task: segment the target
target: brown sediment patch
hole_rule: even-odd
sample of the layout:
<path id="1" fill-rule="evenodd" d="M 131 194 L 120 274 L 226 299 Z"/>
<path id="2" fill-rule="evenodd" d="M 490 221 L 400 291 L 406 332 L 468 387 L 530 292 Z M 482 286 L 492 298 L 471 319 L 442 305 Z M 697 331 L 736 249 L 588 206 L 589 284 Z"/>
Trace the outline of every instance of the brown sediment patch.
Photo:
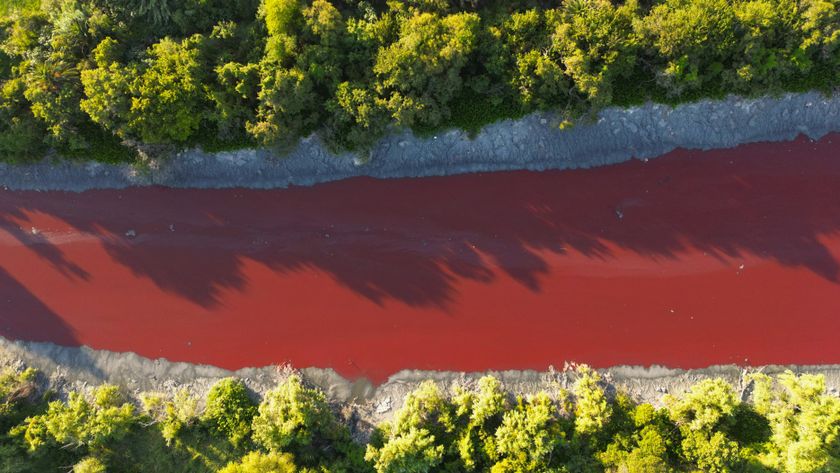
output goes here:
<path id="1" fill-rule="evenodd" d="M 236 369 L 282 363 L 331 368 L 347 378 L 365 377 L 378 384 L 403 369 L 466 371 L 544 369 L 572 360 L 603 367 L 624 364 L 698 368 L 712 365 L 839 364 L 840 309 L 840 136 L 831 134 L 821 140 L 749 145 L 718 151 L 677 151 L 647 163 L 638 161 L 588 170 L 478 174 L 419 179 L 353 179 L 311 187 L 280 190 L 201 190 L 142 188 L 82 192 L 1 192 L 0 206 L 0 335 L 14 339 L 57 342 Z"/>

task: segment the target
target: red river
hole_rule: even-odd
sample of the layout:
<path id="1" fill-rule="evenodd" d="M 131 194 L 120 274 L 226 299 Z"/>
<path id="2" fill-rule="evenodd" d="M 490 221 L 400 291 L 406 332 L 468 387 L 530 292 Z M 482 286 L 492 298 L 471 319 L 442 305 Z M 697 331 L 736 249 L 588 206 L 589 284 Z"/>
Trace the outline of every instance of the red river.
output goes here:
<path id="1" fill-rule="evenodd" d="M 735 149 L 705 152 L 678 150 L 661 158 L 587 170 L 552 172 L 508 172 L 419 179 L 381 180 L 358 178 L 304 188 L 277 190 L 181 190 L 152 187 L 72 193 L 0 191 L 0 335 L 14 339 L 55 342 L 235 368 L 288 362 L 297 367 L 331 367 L 347 377 L 364 376 L 379 383 L 401 369 L 468 370 L 545 368 L 572 360 L 600 367 L 619 364 L 701 367 L 716 364 L 840 364 L 840 134 L 819 140 L 743 146 Z"/>

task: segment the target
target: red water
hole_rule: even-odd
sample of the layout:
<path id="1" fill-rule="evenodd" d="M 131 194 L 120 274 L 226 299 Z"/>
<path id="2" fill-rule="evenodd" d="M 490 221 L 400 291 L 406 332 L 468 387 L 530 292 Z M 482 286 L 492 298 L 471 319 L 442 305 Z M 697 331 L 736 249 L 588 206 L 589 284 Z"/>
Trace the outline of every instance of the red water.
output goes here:
<path id="1" fill-rule="evenodd" d="M 332 367 L 347 377 L 366 376 L 378 382 L 400 369 L 477 370 L 559 366 L 570 360 L 599 366 L 629 364 L 699 367 L 715 364 L 840 363 L 840 136 L 834 135 L 814 144 L 804 138 L 792 143 L 751 145 L 720 152 L 675 152 L 663 158 L 589 170 L 538 173 L 516 172 L 406 180 L 354 179 L 312 187 L 281 190 L 180 190 L 149 188 L 72 193 L 0 192 L 0 335 L 16 339 L 49 341 L 236 368 L 285 362 L 298 366 Z"/>

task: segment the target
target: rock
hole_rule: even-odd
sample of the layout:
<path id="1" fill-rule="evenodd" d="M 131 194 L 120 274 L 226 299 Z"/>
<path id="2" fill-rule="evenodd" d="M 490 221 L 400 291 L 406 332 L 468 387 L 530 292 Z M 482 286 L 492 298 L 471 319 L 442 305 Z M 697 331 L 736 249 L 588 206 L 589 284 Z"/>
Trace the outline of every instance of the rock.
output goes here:
<path id="1" fill-rule="evenodd" d="M 390 396 L 384 397 L 376 406 L 374 411 L 378 414 L 382 414 L 386 413 L 391 410 L 391 400 Z"/>

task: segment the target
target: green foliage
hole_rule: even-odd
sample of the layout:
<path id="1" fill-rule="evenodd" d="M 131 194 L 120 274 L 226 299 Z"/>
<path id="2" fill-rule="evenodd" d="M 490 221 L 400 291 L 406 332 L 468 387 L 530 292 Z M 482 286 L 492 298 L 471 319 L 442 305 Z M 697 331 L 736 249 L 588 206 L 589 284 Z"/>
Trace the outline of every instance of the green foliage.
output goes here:
<path id="1" fill-rule="evenodd" d="M 147 65 L 131 86 L 131 106 L 126 127 L 130 134 L 150 143 L 179 142 L 186 141 L 197 130 L 202 118 L 198 111 L 204 109 L 204 98 L 202 84 L 202 66 L 199 60 L 199 46 L 203 39 L 200 35 L 178 42 L 166 38 L 149 48 Z"/>
<path id="2" fill-rule="evenodd" d="M 466 64 L 475 45 L 479 19 L 475 13 L 461 13 L 442 17 L 427 13 L 416 12 L 400 22 L 399 36 L 396 42 L 380 49 L 373 70 L 376 75 L 376 91 L 382 98 L 387 109 L 397 124 L 403 126 L 436 126 L 449 116 L 448 102 L 452 100 L 462 88 L 463 82 L 460 71 Z"/>
<path id="3" fill-rule="evenodd" d="M 137 138 L 149 143 L 183 142 L 189 139 L 197 130 L 202 118 L 200 111 L 204 108 L 205 97 L 203 91 L 199 47 L 204 38 L 195 36 L 179 42 L 166 38 L 150 47 L 147 52 L 148 58 L 143 64 L 122 65 L 116 61 L 119 45 L 113 39 L 105 38 L 94 50 L 96 67 L 82 72 L 81 80 L 87 98 L 81 101 L 81 108 L 97 123 L 124 138 Z"/>
<path id="4" fill-rule="evenodd" d="M 204 423 L 195 423 L 197 401 L 184 390 L 171 396 L 153 392 L 141 395 L 143 414 L 138 416 L 114 386 L 101 386 L 86 396 L 72 391 L 66 401 L 41 402 L 33 388 L 35 371 L 4 371 L 0 376 L 0 393 L 4 419 L 22 422 L 8 435 L 0 434 L 0 471 L 38 473 L 45 471 L 64 471 L 85 472 L 115 471 L 129 473 L 170 472 L 198 473 L 369 472 L 388 473 L 439 472 L 608 472 L 612 473 L 707 472 L 765 472 L 816 473 L 840 471 L 840 398 L 826 393 L 822 376 L 785 373 L 774 378 L 754 373 L 745 379 L 750 402 L 740 402 L 731 386 L 719 379 L 701 381 L 681 396 L 665 396 L 663 409 L 635 403 L 624 394 L 607 395 L 597 373 L 583 366 L 569 396 L 561 390 L 555 399 L 542 392 L 512 400 L 498 380 L 485 376 L 473 388 L 455 387 L 450 396 L 428 381 L 409 394 L 395 416 L 376 430 L 363 456 L 362 446 L 352 441 L 343 420 L 334 415 L 323 392 L 306 386 L 298 376 L 291 376 L 266 394 L 257 411 L 241 381 L 230 378 L 220 381 L 208 392 Z"/>
<path id="5" fill-rule="evenodd" d="M 0 429 L 5 430 L 9 429 L 6 420 L 13 417 L 18 408 L 18 404 L 27 400 L 31 401 L 35 393 L 37 392 L 36 377 L 37 372 L 31 367 L 19 372 L 10 368 L 4 368 L 0 373 Z"/>
<path id="6" fill-rule="evenodd" d="M 699 382 L 679 400 L 667 397 L 665 401 L 668 407 L 671 418 L 680 428 L 683 438 L 681 446 L 685 457 L 703 471 L 714 473 L 731 472 L 739 466 L 741 458 L 738 444 L 727 435 L 728 430 L 739 403 L 732 387 L 722 379 L 712 379 Z"/>
<path id="7" fill-rule="evenodd" d="M 598 384 L 601 380 L 600 375 L 586 366 L 579 369 L 579 377 L 575 383 L 573 391 L 575 398 L 574 422 L 575 426 L 575 432 L 579 435 L 591 435 L 602 430 L 609 420 L 612 412 L 603 390 Z"/>
<path id="8" fill-rule="evenodd" d="M 505 412 L 501 426 L 496 430 L 496 462 L 491 469 L 491 473 L 500 473 L 530 471 L 548 471 L 553 459 L 559 457 L 558 452 L 565 442 L 565 433 L 560 422 L 558 409 L 550 398 L 543 392 L 526 400 L 520 398 L 514 408 Z"/>
<path id="9" fill-rule="evenodd" d="M 435 471 L 443 460 L 444 446 L 436 444 L 434 436 L 426 429 L 419 429 L 412 427 L 407 431 L 401 432 L 391 438 L 380 449 L 369 445 L 365 456 L 366 460 L 372 463 L 377 473 L 426 473 Z"/>
<path id="10" fill-rule="evenodd" d="M 286 379 L 275 389 L 266 393 L 264 400 L 259 406 L 258 414 L 253 420 L 253 437 L 255 442 L 270 451 L 291 453 L 303 465 L 315 466 L 320 463 L 336 460 L 339 455 L 348 453 L 346 446 L 350 441 L 346 428 L 337 421 L 330 408 L 322 391 L 304 386 L 300 378 L 295 375 Z"/>
<path id="11" fill-rule="evenodd" d="M 269 453 L 255 451 L 248 454 L 238 462 L 232 462 L 218 472 L 220 473 L 296 473 L 298 470 L 291 455 L 273 452 Z"/>
<path id="12" fill-rule="evenodd" d="M 619 6 L 615 6 L 608 0 L 571 0 L 564 3 L 559 24 L 554 34 L 553 45 L 559 52 L 565 66 L 564 73 L 572 78 L 577 91 L 597 107 L 611 104 L 613 83 L 621 78 L 626 79 L 635 66 L 637 42 L 633 28 L 633 21 L 638 15 L 638 5 L 635 0 L 631 0 Z"/>
<path id="13" fill-rule="evenodd" d="M 736 47 L 737 41 L 736 31 L 737 19 L 731 2 L 724 0 L 667 0 L 652 9 L 647 16 L 637 22 L 639 33 L 651 59 L 656 63 L 654 70 L 660 83 L 671 96 L 678 96 L 703 89 L 719 90 L 719 82 Z"/>
<path id="14" fill-rule="evenodd" d="M 95 457 L 87 457 L 74 465 L 73 468 L 72 473 L 106 473 L 106 467 L 104 463 L 99 459 Z"/>
<path id="15" fill-rule="evenodd" d="M 28 418 L 15 432 L 22 434 L 30 449 L 36 450 L 52 442 L 68 447 L 79 448 L 83 447 L 91 451 L 97 451 L 105 448 L 107 444 L 126 435 L 136 420 L 133 405 L 124 402 L 117 386 L 103 385 L 95 390 L 90 398 L 76 392 L 71 392 L 66 402 L 58 401 L 51 402 L 46 413 Z"/>
<path id="16" fill-rule="evenodd" d="M 143 393 L 140 398 L 143 411 L 152 421 L 159 424 L 163 438 L 169 446 L 184 429 L 192 426 L 198 418 L 197 406 L 199 401 L 191 396 L 187 389 L 179 390 L 170 400 L 160 393 Z"/>
<path id="17" fill-rule="evenodd" d="M 41 157 L 50 148 L 67 157 L 122 161 L 129 155 L 119 143 L 141 142 L 222 149 L 258 144 L 290 146 L 302 137 L 318 131 L 332 149 L 365 152 L 394 125 L 427 134 L 453 125 L 474 133 L 490 122 L 539 110 L 558 110 L 571 117 L 605 106 L 639 104 L 649 100 L 673 103 L 734 93 L 749 95 L 818 89 L 831 92 L 840 82 L 840 0 L 665 0 L 658 2 L 583 0 L 502 3 L 473 0 L 347 1 L 315 0 L 53 0 L 5 0 L 0 9 L 0 160 L 15 161 Z"/>
<path id="18" fill-rule="evenodd" d="M 834 471 L 840 469 L 840 399 L 825 394 L 825 384 L 823 376 L 806 375 L 797 376 L 790 371 L 776 377 L 775 383 L 767 375 L 755 374 L 751 378 L 754 384 L 753 401 L 757 412 L 768 418 L 772 432 L 771 443 L 765 454 L 761 456 L 762 463 L 778 470 L 794 472 L 813 472 Z"/>
<path id="19" fill-rule="evenodd" d="M 257 412 L 257 406 L 248 394 L 247 389 L 241 380 L 233 378 L 225 378 L 214 384 L 208 393 L 206 407 L 202 419 L 211 430 L 225 437 L 234 445 L 239 445 L 251 436 L 251 422 Z"/>

